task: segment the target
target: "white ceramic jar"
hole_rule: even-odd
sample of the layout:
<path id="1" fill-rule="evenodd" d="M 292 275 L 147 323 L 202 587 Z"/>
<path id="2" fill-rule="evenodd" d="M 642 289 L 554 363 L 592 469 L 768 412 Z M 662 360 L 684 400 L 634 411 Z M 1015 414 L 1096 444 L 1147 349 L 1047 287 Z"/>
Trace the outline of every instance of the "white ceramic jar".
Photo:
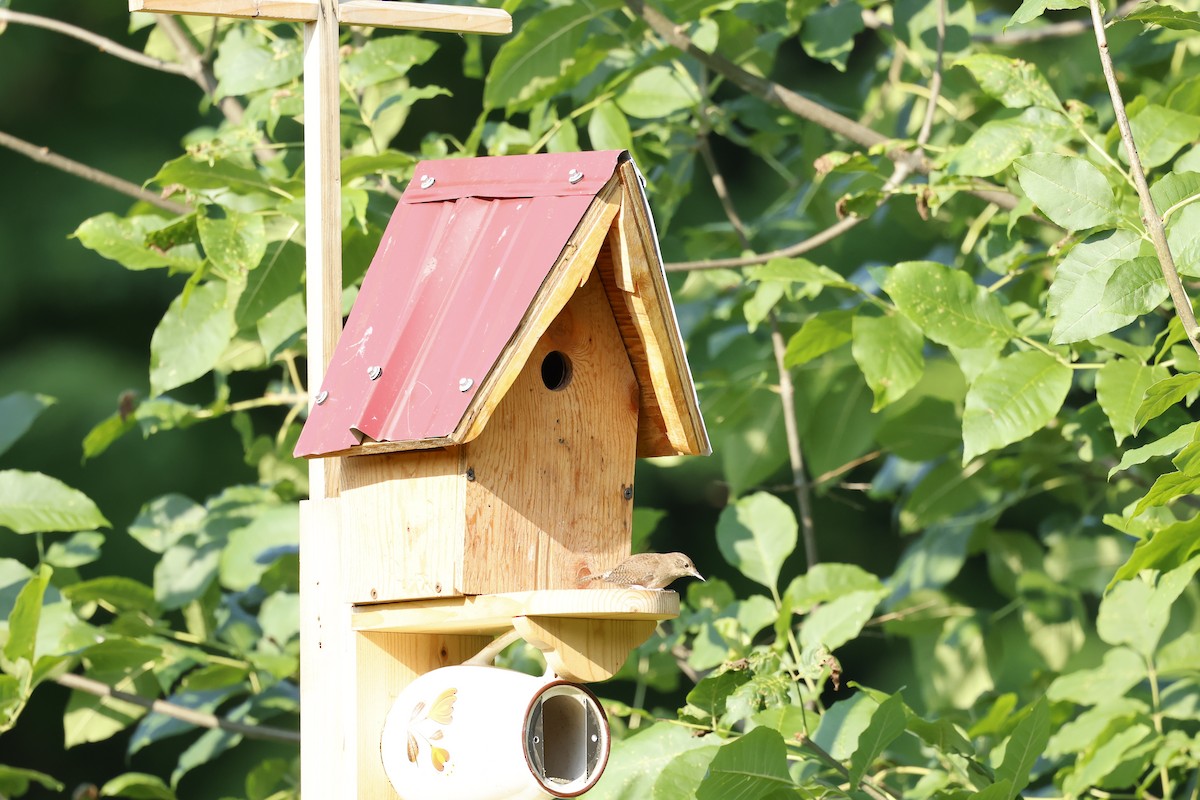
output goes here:
<path id="1" fill-rule="evenodd" d="M 398 696 L 385 720 L 380 749 L 386 773 L 401 800 L 529 800 L 578 796 L 592 787 L 601 776 L 609 754 L 610 734 L 605 714 L 594 695 L 584 687 L 547 676 L 539 677 L 488 666 L 451 666 L 416 677 Z"/>

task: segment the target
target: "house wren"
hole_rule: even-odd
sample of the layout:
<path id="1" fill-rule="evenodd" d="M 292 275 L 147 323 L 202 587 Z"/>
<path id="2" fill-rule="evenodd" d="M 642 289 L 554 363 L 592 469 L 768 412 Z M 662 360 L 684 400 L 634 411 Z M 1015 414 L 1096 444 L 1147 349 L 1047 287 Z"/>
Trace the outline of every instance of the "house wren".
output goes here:
<path id="1" fill-rule="evenodd" d="M 689 557 L 682 553 L 674 552 L 665 554 L 649 553 L 635 554 L 608 571 L 588 576 L 585 581 L 601 580 L 608 583 L 640 589 L 655 590 L 663 590 L 676 579 L 686 576 L 693 576 L 704 580 Z"/>

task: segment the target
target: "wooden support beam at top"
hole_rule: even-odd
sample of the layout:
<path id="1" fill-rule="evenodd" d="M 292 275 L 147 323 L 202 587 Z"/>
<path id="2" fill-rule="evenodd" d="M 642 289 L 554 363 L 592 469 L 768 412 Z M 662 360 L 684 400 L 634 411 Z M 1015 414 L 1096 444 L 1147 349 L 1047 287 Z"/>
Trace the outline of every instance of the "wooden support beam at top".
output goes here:
<path id="1" fill-rule="evenodd" d="M 364 26 L 487 34 L 507 34 L 512 32 L 511 16 L 501 9 L 383 0 L 344 0 L 336 5 L 339 23 Z M 317 19 L 318 0 L 129 0 L 129 11 L 220 16 L 274 21 L 313 22 Z"/>

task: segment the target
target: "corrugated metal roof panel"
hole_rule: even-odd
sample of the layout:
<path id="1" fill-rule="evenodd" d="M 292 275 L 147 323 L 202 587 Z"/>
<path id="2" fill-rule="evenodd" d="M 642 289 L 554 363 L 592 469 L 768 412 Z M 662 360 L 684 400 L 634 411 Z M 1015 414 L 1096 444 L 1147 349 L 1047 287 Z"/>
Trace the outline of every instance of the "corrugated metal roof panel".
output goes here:
<path id="1" fill-rule="evenodd" d="M 297 456 L 320 456 L 347 450 L 364 441 L 415 442 L 443 439 L 454 431 L 482 382 L 513 335 L 550 270 L 599 191 L 612 178 L 623 152 L 606 152 L 484 158 L 421 163 L 387 227 L 328 368 L 320 394 L 324 402 L 313 406 L 295 451 Z"/>

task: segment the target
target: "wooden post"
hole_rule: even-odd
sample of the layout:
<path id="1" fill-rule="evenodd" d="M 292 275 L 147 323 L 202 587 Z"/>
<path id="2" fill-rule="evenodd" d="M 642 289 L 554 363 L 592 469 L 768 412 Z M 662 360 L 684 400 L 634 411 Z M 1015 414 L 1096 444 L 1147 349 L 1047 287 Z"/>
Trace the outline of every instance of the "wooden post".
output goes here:
<path id="1" fill-rule="evenodd" d="M 129 0 L 130 11 L 221 16 L 304 23 L 305 218 L 309 392 L 316 394 L 323 381 L 326 366 L 341 331 L 342 262 L 341 257 L 340 94 L 338 54 L 339 24 L 475 33 L 507 34 L 513 29 L 509 14 L 497 9 L 374 0 L 196 0 Z M 301 753 L 302 795 L 307 798 L 394 798 L 380 768 L 360 768 L 359 713 L 366 688 L 399 691 L 376 683 L 396 684 L 397 666 L 383 663 L 399 656 L 390 649 L 414 646 L 405 637 L 382 635 L 369 639 L 351 629 L 351 608 L 341 588 L 342 549 L 337 508 L 331 501 L 340 491 L 339 459 L 309 460 L 310 498 L 301 507 Z M 378 677 L 360 687 L 355 675 L 360 666 Z M 476 637 L 456 637 L 468 648 L 483 640 Z"/>

